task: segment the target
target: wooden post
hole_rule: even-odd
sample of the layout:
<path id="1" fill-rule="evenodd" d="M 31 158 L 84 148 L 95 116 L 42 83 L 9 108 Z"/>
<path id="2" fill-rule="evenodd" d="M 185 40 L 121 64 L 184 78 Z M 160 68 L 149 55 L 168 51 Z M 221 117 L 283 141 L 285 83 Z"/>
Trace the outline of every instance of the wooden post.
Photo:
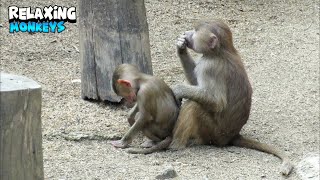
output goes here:
<path id="1" fill-rule="evenodd" d="M 146 16 L 144 0 L 78 0 L 79 5 L 80 45 L 81 73 L 82 71 L 81 84 L 81 93 L 83 99 L 107 100 L 113 102 L 119 102 L 120 98 L 112 91 L 112 74 L 116 66 L 123 63 L 128 63 L 137 65 L 142 72 L 152 74 L 152 70 L 150 50 L 148 26 Z"/>
<path id="2" fill-rule="evenodd" d="M 20 180 L 35 180 L 44 179 L 43 168 L 42 142 L 41 127 L 41 86 L 34 81 L 26 77 L 8 74 L 0 72 L 0 77 L 0 180 L 11 180 L 15 179 Z"/>

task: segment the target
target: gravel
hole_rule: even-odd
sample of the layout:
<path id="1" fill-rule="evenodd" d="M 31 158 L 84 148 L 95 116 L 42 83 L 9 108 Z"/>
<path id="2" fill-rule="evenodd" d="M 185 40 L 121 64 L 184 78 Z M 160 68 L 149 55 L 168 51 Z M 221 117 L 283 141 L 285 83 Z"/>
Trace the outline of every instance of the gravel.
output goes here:
<path id="1" fill-rule="evenodd" d="M 165 171 L 168 164 L 172 165 L 178 175 L 177 179 L 283 179 L 278 169 L 282 162 L 276 157 L 257 151 L 235 147 L 196 146 L 177 151 L 168 151 L 145 155 L 132 155 L 123 150 L 113 148 L 107 141 L 113 138 L 122 136 L 129 128 L 125 117 L 129 109 L 99 102 L 90 102 L 80 99 L 80 86 L 79 35 L 78 24 L 67 24 L 66 30 L 59 34 L 24 33 L 8 34 L 8 5 L 39 7 L 57 4 L 67 6 L 77 5 L 75 0 L 47 1 L 35 0 L 1 0 L 0 13 L 0 48 L 1 71 L 26 76 L 40 83 L 43 89 L 43 97 L 42 118 L 44 165 L 45 179 L 153 179 Z M 184 81 L 183 72 L 175 51 L 175 40 L 180 33 L 192 28 L 192 24 L 199 19 L 222 18 L 229 24 L 233 32 L 235 45 L 242 57 L 253 87 L 253 101 L 250 119 L 244 128 L 242 134 L 276 146 L 285 151 L 296 166 L 308 153 L 319 154 L 319 3 L 311 0 L 298 1 L 276 0 L 271 1 L 239 0 L 232 1 L 228 0 L 215 1 L 211 0 L 194 1 L 190 0 L 170 1 L 145 0 L 149 25 L 151 52 L 154 74 L 162 78 L 170 85 Z M 295 171 L 286 179 L 293 180 L 304 177 Z M 140 136 L 131 146 L 137 146 L 142 142 L 143 138 Z M 319 173 L 319 167 L 315 174 Z"/>

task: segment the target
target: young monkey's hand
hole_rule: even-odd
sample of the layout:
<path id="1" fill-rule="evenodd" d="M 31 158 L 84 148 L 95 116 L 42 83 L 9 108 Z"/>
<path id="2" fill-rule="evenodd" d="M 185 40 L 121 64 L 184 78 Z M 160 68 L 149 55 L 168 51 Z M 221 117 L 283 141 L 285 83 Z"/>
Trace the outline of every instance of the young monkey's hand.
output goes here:
<path id="1" fill-rule="evenodd" d="M 181 34 L 178 38 L 176 43 L 178 52 L 180 52 L 184 50 L 186 50 L 187 45 L 186 36 L 184 32 L 183 34 Z"/>
<path id="2" fill-rule="evenodd" d="M 122 140 L 115 140 L 117 141 L 112 141 L 110 142 L 114 147 L 119 148 L 127 148 L 129 143 Z"/>

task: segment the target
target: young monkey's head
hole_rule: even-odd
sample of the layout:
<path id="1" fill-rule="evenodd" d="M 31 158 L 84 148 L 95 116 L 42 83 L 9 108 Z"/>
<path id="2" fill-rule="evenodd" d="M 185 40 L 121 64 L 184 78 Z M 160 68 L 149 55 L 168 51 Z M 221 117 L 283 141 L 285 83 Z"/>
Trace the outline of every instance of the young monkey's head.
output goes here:
<path id="1" fill-rule="evenodd" d="M 112 85 L 114 92 L 118 95 L 122 97 L 130 104 L 134 103 L 136 100 L 137 88 L 137 84 L 135 78 L 139 74 L 139 70 L 134 65 L 126 64 L 120 64 L 115 70 L 113 74 L 112 81 Z"/>
<path id="2" fill-rule="evenodd" d="M 232 38 L 232 34 L 230 29 L 226 24 L 219 20 L 215 20 L 213 21 L 202 21 L 196 24 L 195 29 L 191 31 L 186 31 L 185 34 L 187 43 L 187 47 L 193 50 L 198 53 L 204 54 L 208 54 L 218 52 L 223 49 L 228 50 L 235 50 L 233 46 Z"/>

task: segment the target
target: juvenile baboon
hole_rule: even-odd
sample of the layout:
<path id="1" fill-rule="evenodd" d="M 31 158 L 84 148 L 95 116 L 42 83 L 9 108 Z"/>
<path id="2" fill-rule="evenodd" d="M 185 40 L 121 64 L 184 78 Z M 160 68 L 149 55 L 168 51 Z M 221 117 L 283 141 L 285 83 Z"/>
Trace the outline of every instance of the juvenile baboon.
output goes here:
<path id="1" fill-rule="evenodd" d="M 206 22 L 204 21 L 196 25 L 194 30 L 186 32 L 177 39 L 177 52 L 183 67 L 186 78 L 189 84 L 178 84 L 173 89 L 177 99 L 185 98 L 188 100 L 182 105 L 174 131 L 173 141 L 171 146 L 174 148 L 181 148 L 186 146 L 192 139 L 194 143 L 201 144 L 211 144 L 219 146 L 233 145 L 243 147 L 250 148 L 276 155 L 283 160 L 281 172 L 286 176 L 290 173 L 293 167 L 285 154 L 273 147 L 242 136 L 239 133 L 243 126 L 247 122 L 250 113 L 252 90 L 248 77 L 240 57 L 237 51 L 233 45 L 232 34 L 228 26 L 220 20 Z M 187 47 L 203 55 L 196 64 L 192 59 L 187 50 Z"/>
<path id="2" fill-rule="evenodd" d="M 112 141 L 111 144 L 116 147 L 122 148 L 126 148 L 138 132 L 141 131 L 150 140 L 143 144 L 148 149 L 130 149 L 128 153 L 137 153 L 146 154 L 165 149 L 169 146 L 172 140 L 172 131 L 179 112 L 179 108 L 172 91 L 166 83 L 162 80 L 153 76 L 142 73 L 134 66 L 129 64 L 123 64 L 118 66 L 114 72 L 112 81 L 114 92 L 130 103 L 136 102 L 135 106 L 129 111 L 128 122 L 132 126 L 122 139 L 117 141 Z"/>

